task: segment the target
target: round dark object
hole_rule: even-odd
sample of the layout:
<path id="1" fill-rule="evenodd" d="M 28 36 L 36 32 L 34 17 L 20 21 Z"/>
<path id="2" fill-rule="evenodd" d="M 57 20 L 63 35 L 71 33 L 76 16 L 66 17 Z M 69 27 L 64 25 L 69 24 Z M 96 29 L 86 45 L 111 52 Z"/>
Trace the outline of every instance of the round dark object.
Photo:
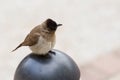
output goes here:
<path id="1" fill-rule="evenodd" d="M 32 53 L 30 54 L 22 60 L 17 69 L 15 73 L 14 80 L 79 80 L 80 76 L 80 71 L 77 65 L 76 64 L 69 56 L 62 52 L 57 50 L 51 50 L 54 52 L 49 52 L 47 55 L 43 56 L 37 55 Z"/>

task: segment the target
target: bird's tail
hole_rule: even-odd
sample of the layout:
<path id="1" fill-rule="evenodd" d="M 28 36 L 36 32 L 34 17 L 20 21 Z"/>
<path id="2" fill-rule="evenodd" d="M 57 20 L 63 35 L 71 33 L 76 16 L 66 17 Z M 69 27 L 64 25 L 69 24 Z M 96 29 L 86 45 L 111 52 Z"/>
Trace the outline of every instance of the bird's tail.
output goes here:
<path id="1" fill-rule="evenodd" d="M 22 46 L 22 43 L 19 45 L 13 50 L 11 51 L 13 52 L 18 49 L 18 48 Z"/>

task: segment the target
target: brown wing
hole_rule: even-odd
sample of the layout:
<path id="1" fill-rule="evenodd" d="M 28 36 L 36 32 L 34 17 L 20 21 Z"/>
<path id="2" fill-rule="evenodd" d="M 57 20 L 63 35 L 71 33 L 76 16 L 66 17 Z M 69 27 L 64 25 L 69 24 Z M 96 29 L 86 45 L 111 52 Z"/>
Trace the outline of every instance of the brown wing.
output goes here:
<path id="1" fill-rule="evenodd" d="M 30 46 L 34 45 L 38 42 L 40 35 L 39 33 L 35 33 L 31 34 L 28 34 L 23 43 L 22 42 L 22 46 Z"/>
<path id="2" fill-rule="evenodd" d="M 23 46 L 30 46 L 34 45 L 38 42 L 40 35 L 39 31 L 40 33 L 40 25 L 39 25 L 35 27 L 27 36 L 23 42 L 16 47 L 13 51 L 14 51 L 20 47 Z"/>
<path id="3" fill-rule="evenodd" d="M 40 35 L 39 33 L 35 33 L 33 34 L 28 34 L 24 41 L 20 44 L 13 50 L 12 51 L 12 52 L 18 49 L 19 47 L 24 46 L 30 46 L 34 45 L 38 42 Z"/>

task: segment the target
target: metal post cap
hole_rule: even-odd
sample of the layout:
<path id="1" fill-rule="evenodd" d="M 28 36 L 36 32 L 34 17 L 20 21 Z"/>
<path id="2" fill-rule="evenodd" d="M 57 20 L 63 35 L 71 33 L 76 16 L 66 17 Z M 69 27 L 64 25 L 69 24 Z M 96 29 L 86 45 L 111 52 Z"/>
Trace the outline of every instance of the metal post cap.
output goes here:
<path id="1" fill-rule="evenodd" d="M 21 62 L 17 68 L 14 76 L 14 80 L 79 80 L 80 76 L 80 71 L 78 67 L 74 61 L 73 61 L 71 57 L 70 57 L 64 53 L 60 51 L 56 50 L 52 50 L 56 53 L 54 54 L 49 52 L 48 55 L 44 56 L 36 55 L 32 53 L 25 57 Z"/>

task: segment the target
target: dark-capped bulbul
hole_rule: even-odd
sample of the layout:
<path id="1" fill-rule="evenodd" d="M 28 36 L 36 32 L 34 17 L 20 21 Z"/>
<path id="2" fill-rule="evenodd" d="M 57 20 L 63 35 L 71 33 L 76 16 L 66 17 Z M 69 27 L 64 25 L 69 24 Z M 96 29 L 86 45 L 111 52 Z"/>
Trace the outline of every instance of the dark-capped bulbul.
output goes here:
<path id="1" fill-rule="evenodd" d="M 31 31 L 26 37 L 24 41 L 13 50 L 14 51 L 20 47 L 23 46 L 30 46 L 28 47 L 32 50 L 32 54 L 33 53 L 41 55 L 44 55 L 48 53 L 48 52 L 52 50 L 55 44 L 55 32 L 58 26 L 62 26 L 62 24 L 58 24 L 54 21 L 52 19 L 48 19 L 42 23 L 31 30 Z"/>

